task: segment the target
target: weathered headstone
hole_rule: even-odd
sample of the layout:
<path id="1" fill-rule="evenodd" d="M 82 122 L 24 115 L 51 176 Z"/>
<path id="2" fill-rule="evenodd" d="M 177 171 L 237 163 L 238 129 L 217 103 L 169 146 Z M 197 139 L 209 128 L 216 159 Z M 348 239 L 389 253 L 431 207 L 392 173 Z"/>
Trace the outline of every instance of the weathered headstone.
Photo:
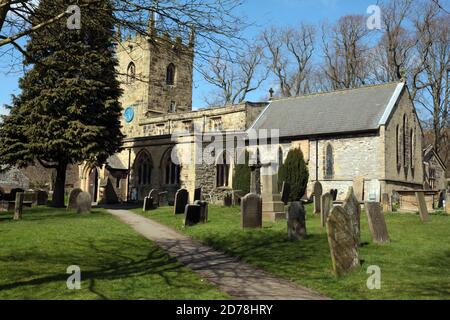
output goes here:
<path id="1" fill-rule="evenodd" d="M 301 202 L 292 202 L 289 206 L 287 217 L 287 221 L 288 235 L 289 239 L 293 241 L 298 240 L 303 240 L 307 238 L 306 223 L 306 215 L 304 207 Z"/>
<path id="2" fill-rule="evenodd" d="M 165 207 L 169 205 L 168 196 L 168 192 L 161 192 L 158 194 L 159 202 L 158 206 L 161 207 Z"/>
<path id="3" fill-rule="evenodd" d="M 76 209 L 77 207 L 76 203 L 78 195 L 83 192 L 81 189 L 77 188 L 72 190 L 71 191 L 69 195 L 68 204 L 67 209 Z"/>
<path id="4" fill-rule="evenodd" d="M 91 211 L 92 202 L 92 198 L 90 194 L 86 192 L 83 192 L 79 194 L 76 199 L 76 203 L 77 213 L 79 214 L 90 213 Z"/>
<path id="5" fill-rule="evenodd" d="M 284 181 L 282 185 L 281 196 L 281 201 L 286 205 L 288 204 L 290 196 L 291 190 L 290 184 L 288 182 Z"/>
<path id="6" fill-rule="evenodd" d="M 47 205 L 48 199 L 48 193 L 45 191 L 40 190 L 40 191 L 37 192 L 37 205 L 40 206 Z"/>
<path id="7" fill-rule="evenodd" d="M 232 205 L 232 194 L 230 193 L 226 193 L 224 197 L 224 206 L 227 207 L 231 207 Z"/>
<path id="8" fill-rule="evenodd" d="M 245 229 L 248 228 L 262 228 L 262 199 L 260 195 L 254 194 L 249 194 L 242 198 L 241 205 L 241 227 Z"/>
<path id="9" fill-rule="evenodd" d="M 12 219 L 16 220 L 20 220 L 22 219 L 23 205 L 24 197 L 24 193 L 22 192 L 17 192 L 15 195 L 16 198 L 15 199 L 14 218 Z"/>
<path id="10" fill-rule="evenodd" d="M 353 187 L 355 195 L 359 202 L 363 202 L 364 198 L 364 177 L 360 176 L 358 177 L 356 177 L 353 181 Z"/>
<path id="11" fill-rule="evenodd" d="M 321 202 L 321 223 L 323 227 L 325 227 L 328 216 L 332 208 L 333 204 L 333 196 L 329 193 L 324 193 L 326 194 L 322 195 Z"/>
<path id="12" fill-rule="evenodd" d="M 352 224 L 354 230 L 353 233 L 355 237 L 355 241 L 358 246 L 360 245 L 360 225 L 361 207 L 360 203 L 356 197 L 353 190 L 353 187 L 349 187 L 349 189 L 345 200 L 344 201 L 342 208 L 347 211 L 347 212 L 351 218 Z"/>
<path id="13" fill-rule="evenodd" d="M 382 202 L 383 212 L 385 213 L 392 212 L 392 208 L 389 195 L 390 194 L 384 193 L 382 195 Z"/>
<path id="14" fill-rule="evenodd" d="M 198 201 L 198 200 L 193 204 L 201 206 L 200 207 L 200 222 L 203 223 L 207 223 L 208 221 L 208 203 L 205 201 Z"/>
<path id="15" fill-rule="evenodd" d="M 202 188 L 200 187 L 201 188 L 196 188 L 194 191 L 194 201 L 201 201 L 202 199 Z"/>
<path id="16" fill-rule="evenodd" d="M 145 197 L 144 200 L 143 208 L 143 212 L 145 212 L 149 211 L 154 208 L 153 198 L 149 197 Z"/>
<path id="17" fill-rule="evenodd" d="M 314 213 L 316 214 L 320 214 L 321 210 L 320 203 L 323 190 L 322 186 L 320 182 L 316 181 L 314 184 L 313 188 L 314 200 Z"/>
<path id="18" fill-rule="evenodd" d="M 369 228 L 374 242 L 380 244 L 386 243 L 390 241 L 389 238 L 386 224 L 384 215 L 382 211 L 381 212 L 381 207 L 380 203 L 374 202 L 366 202 L 365 205 L 366 216 L 367 216 Z"/>
<path id="19" fill-rule="evenodd" d="M 425 199 L 424 192 L 416 192 L 416 197 L 419 209 L 419 211 L 420 217 L 422 221 L 426 221 L 429 219 L 429 215 L 428 210 Z"/>
<path id="20" fill-rule="evenodd" d="M 191 205 L 187 204 L 185 208 L 185 220 L 184 225 L 187 226 L 193 226 L 201 222 L 201 206 L 199 205 Z"/>
<path id="21" fill-rule="evenodd" d="M 261 195 L 261 174 L 260 169 L 261 171 L 261 166 L 259 165 L 252 165 L 254 166 L 250 166 L 251 171 L 250 182 L 250 193 Z"/>
<path id="22" fill-rule="evenodd" d="M 151 203 L 152 207 L 150 207 L 150 209 L 157 208 L 159 205 L 159 195 L 160 191 L 156 189 L 153 189 L 149 192 L 148 197 L 149 199 L 150 197 L 152 201 Z"/>
<path id="23" fill-rule="evenodd" d="M 184 214 L 186 205 L 188 204 L 189 198 L 189 192 L 185 189 L 181 189 L 179 190 L 178 190 L 175 196 L 174 213 L 177 214 Z"/>
<path id="24" fill-rule="evenodd" d="M 360 266 L 358 251 L 358 246 L 355 242 L 354 229 L 352 223 L 352 218 L 343 207 L 338 206 L 333 208 L 327 220 L 327 233 L 331 256 L 333 269 L 336 275 L 340 276 L 352 271 Z"/>

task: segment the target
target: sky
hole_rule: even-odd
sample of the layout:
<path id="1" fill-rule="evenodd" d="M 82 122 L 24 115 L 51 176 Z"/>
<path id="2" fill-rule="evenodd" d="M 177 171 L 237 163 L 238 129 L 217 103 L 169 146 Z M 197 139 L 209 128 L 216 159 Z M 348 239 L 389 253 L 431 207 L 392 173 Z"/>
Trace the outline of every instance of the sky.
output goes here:
<path id="1" fill-rule="evenodd" d="M 244 2 L 239 13 L 246 17 L 248 21 L 253 23 L 252 27 L 245 30 L 244 36 L 249 39 L 253 38 L 264 29 L 271 26 L 293 26 L 298 25 L 302 22 L 309 23 L 318 23 L 326 19 L 330 22 L 336 21 L 339 17 L 350 14 L 366 14 L 367 8 L 371 5 L 376 4 L 378 0 L 243 0 Z M 0 58 L 0 114 L 5 113 L 4 104 L 11 104 L 11 95 L 20 93 L 18 86 L 18 80 L 21 74 L 15 70 L 12 73 L 8 67 L 10 59 L 4 56 Z M 194 75 L 193 108 L 206 107 L 205 98 L 213 92 L 213 88 L 207 84 L 196 71 Z M 266 82 L 259 90 L 249 95 L 246 99 L 255 101 L 259 100 L 266 96 L 271 84 Z"/>

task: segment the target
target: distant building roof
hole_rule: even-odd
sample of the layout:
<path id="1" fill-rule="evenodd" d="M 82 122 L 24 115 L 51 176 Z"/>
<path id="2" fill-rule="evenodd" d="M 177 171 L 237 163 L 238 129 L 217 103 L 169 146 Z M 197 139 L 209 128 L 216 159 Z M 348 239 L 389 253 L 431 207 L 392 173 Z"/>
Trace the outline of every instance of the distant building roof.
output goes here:
<path id="1" fill-rule="evenodd" d="M 425 163 L 430 161 L 433 157 L 435 157 L 445 172 L 446 168 L 447 170 L 446 166 L 442 160 L 439 155 L 436 151 L 433 145 L 429 145 L 428 147 L 423 150 L 423 160 Z"/>
<path id="2" fill-rule="evenodd" d="M 404 87 L 404 83 L 395 82 L 381 85 L 377 85 L 345 90 L 307 95 L 298 97 L 275 100 L 271 102 L 252 125 L 251 129 L 279 129 L 281 137 L 307 136 L 359 132 L 375 130 L 387 122 Z"/>

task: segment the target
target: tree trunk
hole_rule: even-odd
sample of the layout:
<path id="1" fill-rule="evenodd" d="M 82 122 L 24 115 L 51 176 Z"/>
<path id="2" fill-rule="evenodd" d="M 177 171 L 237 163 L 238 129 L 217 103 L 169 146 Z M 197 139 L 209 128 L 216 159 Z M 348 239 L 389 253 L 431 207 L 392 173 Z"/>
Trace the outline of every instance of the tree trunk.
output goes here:
<path id="1" fill-rule="evenodd" d="M 14 213 L 14 220 L 21 220 L 22 218 L 23 205 L 24 197 L 24 193 L 22 192 L 20 192 L 16 194 L 15 204 Z"/>
<path id="2" fill-rule="evenodd" d="M 61 208 L 65 207 L 65 188 L 66 176 L 67 164 L 65 163 L 60 163 L 56 169 L 56 176 L 54 188 L 53 192 L 52 205 L 52 206 L 57 208 Z"/>

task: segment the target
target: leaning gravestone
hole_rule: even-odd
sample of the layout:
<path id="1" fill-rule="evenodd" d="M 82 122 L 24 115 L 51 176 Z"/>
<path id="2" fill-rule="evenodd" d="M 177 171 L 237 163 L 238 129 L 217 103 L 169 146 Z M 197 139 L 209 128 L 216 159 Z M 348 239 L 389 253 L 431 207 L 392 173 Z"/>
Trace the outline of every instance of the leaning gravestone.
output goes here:
<path id="1" fill-rule="evenodd" d="M 188 203 L 189 199 L 189 192 L 185 189 L 181 189 L 179 190 L 178 190 L 175 196 L 175 200 L 174 211 L 175 214 L 184 214 L 185 212 L 185 208 Z"/>
<path id="2" fill-rule="evenodd" d="M 70 191 L 67 209 L 75 209 L 77 208 L 76 203 L 77 198 L 79 194 L 83 192 L 81 189 L 77 188 Z"/>
<path id="3" fill-rule="evenodd" d="M 194 202 L 195 205 L 199 205 L 200 207 L 200 222 L 203 223 L 207 223 L 208 221 L 208 203 L 205 201 L 200 201 L 198 200 Z"/>
<path id="4" fill-rule="evenodd" d="M 250 228 L 262 228 L 262 199 L 260 195 L 254 194 L 247 194 L 241 201 L 241 226 L 243 229 Z"/>
<path id="5" fill-rule="evenodd" d="M 194 191 L 194 202 L 197 201 L 201 201 L 202 199 L 201 200 L 202 196 L 202 188 L 196 188 Z"/>
<path id="6" fill-rule="evenodd" d="M 336 275 L 340 276 L 352 271 L 360 266 L 358 251 L 358 246 L 355 241 L 354 229 L 352 223 L 352 218 L 343 207 L 338 206 L 333 208 L 327 220 L 327 234 L 331 256 L 333 269 Z"/>
<path id="7" fill-rule="evenodd" d="M 145 197 L 144 200 L 143 208 L 143 212 L 146 212 L 151 210 L 151 208 L 152 210 L 154 205 L 153 201 L 153 198 L 149 197 Z"/>
<path id="8" fill-rule="evenodd" d="M 83 192 L 79 194 L 76 199 L 76 203 L 77 213 L 80 214 L 90 213 L 91 211 L 92 202 L 92 198 L 90 194 L 86 192 Z"/>
<path id="9" fill-rule="evenodd" d="M 420 217 L 422 221 L 426 221 L 429 219 L 429 215 L 428 210 L 425 199 L 424 192 L 416 192 L 416 197 L 419 209 L 419 211 Z"/>
<path id="10" fill-rule="evenodd" d="M 381 211 L 381 207 L 380 203 L 374 202 L 365 202 L 365 209 L 369 227 L 372 237 L 373 241 L 378 244 L 389 243 L 389 238 L 387 228 L 383 212 Z"/>
<path id="11" fill-rule="evenodd" d="M 349 187 L 348 193 L 345 200 L 344 199 L 343 207 L 347 212 L 350 216 L 352 220 L 352 224 L 354 231 L 355 241 L 359 247 L 360 243 L 360 222 L 361 210 L 361 206 L 353 191 L 353 187 Z"/>
<path id="12" fill-rule="evenodd" d="M 282 185 L 281 197 L 281 201 L 286 205 L 288 204 L 290 196 L 291 190 L 290 184 L 288 182 L 284 181 Z"/>
<path id="13" fill-rule="evenodd" d="M 323 190 L 322 186 L 320 182 L 316 181 L 314 184 L 313 188 L 314 200 L 314 213 L 316 214 L 320 214 L 321 210 L 320 203 Z"/>
<path id="14" fill-rule="evenodd" d="M 23 207 L 24 197 L 24 193 L 22 192 L 16 192 L 15 195 L 16 199 L 15 197 L 14 217 L 13 220 L 21 220 L 22 218 Z"/>
<path id="15" fill-rule="evenodd" d="M 322 195 L 321 202 L 321 221 L 322 227 L 325 227 L 326 225 L 326 221 L 331 210 L 333 205 L 333 196 L 329 193 L 325 193 L 327 194 Z"/>
<path id="16" fill-rule="evenodd" d="M 355 195 L 359 202 L 362 202 L 364 199 L 364 177 L 360 176 L 358 177 L 356 177 L 353 181 L 353 187 Z"/>
<path id="17" fill-rule="evenodd" d="M 153 189 L 149 192 L 148 196 L 152 201 L 152 207 L 149 209 L 153 208 L 157 208 L 159 205 L 159 191 L 155 189 Z"/>
<path id="18" fill-rule="evenodd" d="M 291 241 L 302 240 L 307 239 L 306 222 L 306 215 L 304 207 L 301 202 L 292 202 L 289 206 L 287 216 L 287 220 L 288 236 Z"/>
<path id="19" fill-rule="evenodd" d="M 193 226 L 201 222 L 201 207 L 202 206 L 198 205 L 193 204 L 195 205 L 186 205 L 185 210 L 185 220 L 184 225 L 187 226 Z"/>
<path id="20" fill-rule="evenodd" d="M 37 192 L 37 205 L 40 206 L 47 205 L 48 199 L 48 193 L 45 191 L 40 190 L 40 191 Z"/>

